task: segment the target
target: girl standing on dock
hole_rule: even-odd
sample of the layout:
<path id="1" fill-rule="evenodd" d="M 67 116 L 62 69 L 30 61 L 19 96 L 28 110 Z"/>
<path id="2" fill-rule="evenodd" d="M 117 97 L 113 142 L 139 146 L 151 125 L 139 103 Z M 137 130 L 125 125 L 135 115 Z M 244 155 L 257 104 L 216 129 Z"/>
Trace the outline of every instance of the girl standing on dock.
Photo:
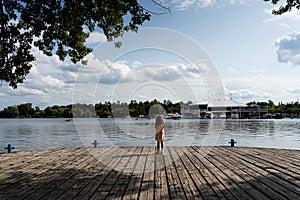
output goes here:
<path id="1" fill-rule="evenodd" d="M 164 120 L 162 116 L 163 115 L 158 115 L 156 116 L 155 125 L 156 132 L 155 137 L 156 142 L 157 140 L 157 149 L 156 147 L 157 152 L 161 152 L 163 151 L 164 131 Z"/>

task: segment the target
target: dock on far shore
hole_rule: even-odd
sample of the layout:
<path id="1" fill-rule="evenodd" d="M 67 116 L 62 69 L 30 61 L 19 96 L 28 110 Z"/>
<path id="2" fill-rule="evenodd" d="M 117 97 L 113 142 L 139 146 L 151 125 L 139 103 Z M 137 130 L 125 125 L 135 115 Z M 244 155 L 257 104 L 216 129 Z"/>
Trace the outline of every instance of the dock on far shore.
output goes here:
<path id="1" fill-rule="evenodd" d="M 0 153 L 0 200 L 11 199 L 239 199 L 300 199 L 300 150 L 294 150 L 239 147 L 203 147 L 199 146 L 183 147 L 166 147 L 163 153 L 156 153 L 154 147 L 136 146 L 138 147 L 110 147 L 88 148 L 77 148 Z"/>

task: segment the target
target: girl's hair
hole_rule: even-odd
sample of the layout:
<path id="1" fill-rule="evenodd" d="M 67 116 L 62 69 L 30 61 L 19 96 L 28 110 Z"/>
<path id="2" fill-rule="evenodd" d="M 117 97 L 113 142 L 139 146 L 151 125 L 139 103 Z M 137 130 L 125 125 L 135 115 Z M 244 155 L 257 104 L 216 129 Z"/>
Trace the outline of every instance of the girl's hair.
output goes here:
<path id="1" fill-rule="evenodd" d="M 156 118 L 155 123 L 155 127 L 160 127 L 158 126 L 164 125 L 164 120 L 162 116 L 163 115 L 157 115 Z"/>

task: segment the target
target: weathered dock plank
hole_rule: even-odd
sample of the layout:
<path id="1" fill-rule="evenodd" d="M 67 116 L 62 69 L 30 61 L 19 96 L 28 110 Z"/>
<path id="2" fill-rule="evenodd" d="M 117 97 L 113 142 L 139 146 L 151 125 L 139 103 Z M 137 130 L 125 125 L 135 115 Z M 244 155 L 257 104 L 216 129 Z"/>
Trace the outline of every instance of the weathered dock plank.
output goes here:
<path id="1" fill-rule="evenodd" d="M 186 165 L 190 164 L 194 169 L 193 168 L 195 178 L 195 182 L 197 186 L 198 190 L 203 198 L 204 199 L 214 199 L 218 198 L 215 192 L 210 184 L 211 178 L 207 175 L 208 173 L 208 169 L 204 166 L 202 162 L 201 163 L 202 157 L 199 155 L 195 155 L 194 149 L 191 148 L 185 153 L 188 158 L 190 162 L 188 162 L 187 160 Z M 200 156 L 201 158 L 197 157 Z"/>
<path id="2" fill-rule="evenodd" d="M 8 193 L 13 194 L 15 199 L 19 196 L 25 197 L 31 191 L 31 187 L 33 191 L 37 191 L 38 187 L 42 188 L 46 185 L 40 184 L 40 180 L 46 179 L 49 181 L 51 180 L 50 177 L 56 170 L 69 162 L 69 164 L 74 163 L 74 157 L 68 160 L 69 159 L 58 160 L 62 156 L 68 158 L 72 153 L 71 151 L 61 152 L 64 150 L 56 150 L 52 151 L 42 151 L 43 154 L 38 156 L 33 151 L 33 156 L 22 152 L 17 157 L 12 159 L 11 164 L 13 170 L 9 169 L 10 170 L 5 171 L 9 178 L 4 180 L 8 180 L 1 186 L 9 186 L 2 190 Z M 75 156 L 77 151 L 79 160 L 81 156 L 82 149 L 77 150 L 79 151 L 74 150 Z M 15 188 L 18 188 L 18 193 L 12 193 L 8 191 L 15 191 Z M 19 160 L 19 156 L 22 162 L 17 161 L 15 165 L 13 159 Z M 20 167 L 20 163 L 22 163 L 22 167 Z M 40 154 L 41 152 L 36 153 Z M 36 159 L 37 156 L 39 159 Z M 31 158 L 34 157 L 34 159 Z"/>
<path id="3" fill-rule="evenodd" d="M 145 167 L 146 159 L 147 159 L 147 155 L 149 152 L 148 150 L 144 151 L 144 148 L 146 147 L 139 147 L 139 151 L 140 153 L 136 160 L 135 167 L 131 175 L 131 178 L 128 184 L 128 187 L 126 191 L 124 192 L 123 199 L 138 199 L 140 194 L 140 190 Z M 149 149 L 151 148 L 146 148 Z"/>
<path id="4" fill-rule="evenodd" d="M 156 154 L 153 147 L 112 147 L 64 149 L 17 152 L 10 154 L 0 153 L 0 199 L 113 199 L 300 199 L 300 151 L 296 150 L 235 147 L 166 147 L 163 154 Z"/>
<path id="5" fill-rule="evenodd" d="M 147 156 L 146 160 L 145 161 L 145 165 L 143 173 L 143 177 L 141 181 L 142 181 L 139 190 L 139 198 L 142 199 L 149 199 L 152 197 L 153 199 L 154 189 L 154 148 L 150 148 L 148 147 L 146 151 L 144 147 L 144 152 Z"/>
<path id="6" fill-rule="evenodd" d="M 98 154 L 101 154 L 101 157 L 105 158 L 109 158 L 108 159 L 104 159 L 105 165 L 99 161 L 99 162 L 96 163 L 95 170 L 98 171 L 94 176 L 90 178 L 85 178 L 89 180 L 87 184 L 83 187 L 82 188 L 78 188 L 78 193 L 72 197 L 74 198 L 72 199 L 79 199 L 77 200 L 86 199 L 90 199 L 97 191 L 100 186 L 102 187 L 102 184 L 106 179 L 112 171 L 115 172 L 113 168 L 117 164 L 119 160 L 117 159 L 110 159 L 113 157 L 118 156 L 119 152 L 114 150 L 116 149 L 111 147 L 105 154 L 102 154 L 101 151 L 95 152 L 91 152 L 96 154 L 92 154 L 97 156 L 94 157 L 98 157 Z"/>
<path id="7" fill-rule="evenodd" d="M 252 185 L 256 187 L 261 191 L 260 193 L 274 199 L 282 199 L 286 198 L 297 199 L 300 194 L 296 191 L 299 191 L 299 185 L 295 187 L 287 182 L 283 179 L 277 177 L 268 172 L 268 170 L 274 168 L 278 168 L 278 164 L 276 162 L 272 163 L 270 162 L 266 162 L 262 159 L 257 160 L 257 154 L 253 153 L 253 152 L 248 154 L 244 154 L 244 158 L 239 156 L 238 152 L 246 153 L 242 149 L 237 148 L 233 149 L 229 149 L 230 154 L 226 154 L 231 157 L 232 164 L 240 163 L 244 165 L 244 167 L 240 169 L 245 172 L 246 172 L 247 176 L 251 182 Z M 286 168 L 283 164 L 282 169 Z M 253 193 L 256 194 L 258 193 Z"/>
<path id="8" fill-rule="evenodd" d="M 176 170 L 175 163 L 173 163 L 177 160 L 173 158 L 172 155 L 171 150 L 172 152 L 174 148 L 170 147 L 171 148 L 167 148 L 164 152 L 165 154 L 164 159 L 167 164 L 168 167 L 166 168 L 167 180 L 170 197 L 172 199 L 181 199 L 185 197 L 184 191 L 183 191 L 181 183 L 179 179 L 180 179 Z"/>
<path id="9" fill-rule="evenodd" d="M 214 191 L 218 198 L 222 199 L 227 198 L 232 199 L 236 199 L 235 195 L 236 187 L 237 187 L 226 175 L 225 176 L 223 170 L 225 169 L 219 170 L 218 171 L 216 164 L 212 161 L 212 157 L 216 157 L 216 154 L 212 153 L 212 147 L 211 149 L 207 149 L 199 148 L 194 147 L 194 148 L 190 150 L 194 150 L 193 155 L 197 155 L 198 162 L 202 163 L 203 167 L 202 171 L 206 172 L 205 173 L 205 178 L 207 183 L 212 189 Z M 245 199 L 243 191 L 239 191 L 239 198 L 237 199 Z"/>
<path id="10" fill-rule="evenodd" d="M 182 172 L 184 173 L 179 173 L 180 180 L 182 180 L 182 184 L 184 185 L 183 189 L 185 192 L 186 197 L 189 198 L 195 197 L 196 199 L 200 199 L 202 198 L 200 193 L 198 191 L 197 185 L 201 185 L 202 184 L 198 182 L 193 175 L 196 173 L 193 173 L 193 168 L 190 164 L 190 163 L 184 153 L 186 152 L 186 148 L 184 146 L 183 148 L 185 149 L 180 148 L 176 148 L 173 150 L 177 153 L 178 159 L 177 158 L 179 168 L 180 170 L 177 171 Z M 181 177 L 184 177 L 184 179 L 181 179 Z M 209 196 L 212 197 L 214 196 Z"/>

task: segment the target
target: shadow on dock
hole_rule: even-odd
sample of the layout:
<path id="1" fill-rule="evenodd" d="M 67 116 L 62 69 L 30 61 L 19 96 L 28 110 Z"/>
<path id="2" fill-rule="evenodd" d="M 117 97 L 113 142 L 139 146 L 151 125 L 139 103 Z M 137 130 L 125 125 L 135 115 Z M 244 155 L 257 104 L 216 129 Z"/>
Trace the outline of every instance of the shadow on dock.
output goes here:
<path id="1" fill-rule="evenodd" d="M 49 151 L 21 152 L 10 154 L 0 154 L 1 161 L 0 166 L 0 199 L 112 199 L 231 199 L 300 199 L 300 151 L 269 149 L 214 147 L 204 156 L 200 155 L 207 149 L 203 147 L 168 147 L 163 154 L 152 154 L 153 147 L 131 147 L 135 153 L 127 156 L 121 156 L 113 155 L 114 147 L 105 147 L 99 150 L 112 155 L 109 166 L 98 161 L 85 149 L 66 149 Z M 116 165 L 124 170 L 114 170 Z M 176 155 L 182 155 L 175 159 Z M 142 172 L 137 174 L 135 170 Z"/>

